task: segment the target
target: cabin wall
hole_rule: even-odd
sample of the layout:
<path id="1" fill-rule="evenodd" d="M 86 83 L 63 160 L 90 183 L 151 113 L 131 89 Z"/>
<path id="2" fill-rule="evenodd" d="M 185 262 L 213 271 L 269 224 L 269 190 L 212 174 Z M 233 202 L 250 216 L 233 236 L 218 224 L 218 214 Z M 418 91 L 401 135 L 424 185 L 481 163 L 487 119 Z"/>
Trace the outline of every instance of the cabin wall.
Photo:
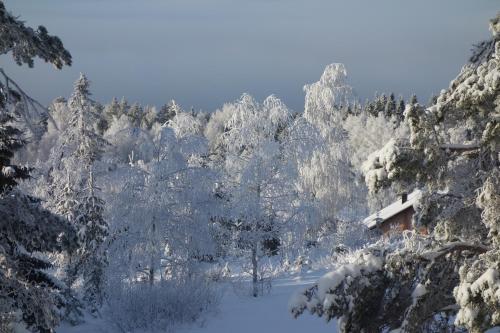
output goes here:
<path id="1" fill-rule="evenodd" d="M 391 231 L 396 232 L 401 232 L 405 230 L 409 230 L 413 229 L 412 222 L 412 217 L 415 212 L 412 206 L 411 206 L 397 214 L 392 217 L 381 223 L 379 227 L 384 235 Z"/>

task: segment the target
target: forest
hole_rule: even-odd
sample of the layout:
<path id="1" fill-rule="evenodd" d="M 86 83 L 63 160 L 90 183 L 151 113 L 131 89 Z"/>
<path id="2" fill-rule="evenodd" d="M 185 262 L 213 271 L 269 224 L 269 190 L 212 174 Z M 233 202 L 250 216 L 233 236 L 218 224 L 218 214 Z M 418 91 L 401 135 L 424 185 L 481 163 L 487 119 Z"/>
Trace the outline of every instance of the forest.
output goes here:
<path id="1" fill-rule="evenodd" d="M 379 93 L 370 100 L 360 101 L 348 79 L 346 66 L 338 62 L 327 65 L 318 81 L 304 86 L 304 110 L 294 111 L 274 94 L 261 101 L 246 93 L 211 112 L 184 109 L 174 99 L 159 107 L 129 101 L 125 96 L 102 102 L 93 99 L 92 79 L 83 73 L 75 80 L 71 96 L 57 97 L 45 107 L 0 67 L 0 332 L 90 332 L 89 322 L 101 323 L 103 332 L 173 332 L 216 316 L 231 285 L 246 299 L 266 299 L 281 279 L 320 271 L 323 275 L 285 295 L 289 303 L 272 305 L 284 309 L 292 323 L 311 314 L 327 319 L 319 322 L 332 332 L 500 332 L 500 15 L 490 20 L 491 39 L 475 44 L 469 61 L 447 87 L 426 103 L 414 95 L 407 99 L 394 92 Z M 20 66 L 50 66 L 60 69 L 72 65 L 72 56 L 60 39 L 42 26 L 32 29 L 0 2 L 0 54 L 8 55 Z M 368 227 L 364 219 L 417 189 L 422 196 L 412 207 L 411 229 L 384 232 Z M 273 332 L 289 331 L 275 326 Z"/>

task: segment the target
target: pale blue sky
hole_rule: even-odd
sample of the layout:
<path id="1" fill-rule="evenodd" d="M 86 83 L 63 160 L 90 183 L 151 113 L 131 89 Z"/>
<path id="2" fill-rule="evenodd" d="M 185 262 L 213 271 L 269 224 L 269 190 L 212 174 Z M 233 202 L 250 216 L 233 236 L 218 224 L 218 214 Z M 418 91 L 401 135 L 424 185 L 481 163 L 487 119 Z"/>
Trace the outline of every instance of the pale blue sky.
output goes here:
<path id="1" fill-rule="evenodd" d="M 345 62 L 351 83 L 361 98 L 371 97 L 376 91 L 401 93 L 406 96 L 414 92 L 425 103 L 431 95 L 448 86 L 449 81 L 454 78 L 467 58 L 472 44 L 489 36 L 488 21 L 500 8 L 497 0 L 245 0 L 5 0 L 6 8 L 32 25 L 45 25 L 50 33 L 58 35 L 72 54 L 74 62 L 72 67 L 59 71 L 37 61 L 34 70 L 15 65 L 9 56 L 0 56 L 0 64 L 35 97 L 45 103 L 58 96 L 68 96 L 80 71 L 85 72 L 93 83 L 92 90 L 97 101 L 107 102 L 114 96 L 126 96 L 129 101 L 160 105 L 174 98 L 184 107 L 210 111 L 247 92 L 261 99 L 273 92 L 294 110 L 303 110 L 303 85 L 318 80 L 325 66 L 333 62 Z"/>

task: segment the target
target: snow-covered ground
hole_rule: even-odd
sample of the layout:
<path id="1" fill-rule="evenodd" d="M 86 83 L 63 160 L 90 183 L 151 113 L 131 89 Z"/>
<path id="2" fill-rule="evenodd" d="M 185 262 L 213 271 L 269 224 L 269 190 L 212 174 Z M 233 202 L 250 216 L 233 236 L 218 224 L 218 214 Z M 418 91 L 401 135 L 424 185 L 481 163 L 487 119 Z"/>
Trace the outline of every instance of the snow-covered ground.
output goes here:
<path id="1" fill-rule="evenodd" d="M 336 332 L 336 322 L 326 323 L 324 319 L 314 316 L 304 315 L 294 320 L 288 311 L 288 301 L 295 291 L 303 289 L 317 281 L 323 274 L 323 272 L 310 272 L 299 275 L 278 278 L 274 280 L 269 294 L 256 298 L 241 295 L 231 287 L 227 289 L 222 300 L 218 314 L 214 317 L 206 319 L 201 327 L 181 328 L 180 333 L 229 333 L 236 332 L 240 333 L 271 332 L 285 332 L 289 333 L 302 332 L 329 333 Z"/>
<path id="2" fill-rule="evenodd" d="M 219 313 L 215 317 L 207 319 L 201 327 L 186 328 L 178 331 L 184 333 L 229 333 L 236 332 L 241 333 L 270 332 L 305 333 L 303 332 L 328 333 L 336 332 L 336 323 L 332 322 L 328 323 L 322 318 L 305 314 L 295 320 L 288 311 L 288 302 L 293 293 L 313 284 L 323 275 L 323 272 L 314 272 L 304 273 L 300 275 L 278 278 L 273 281 L 271 290 L 269 294 L 258 298 L 237 295 L 234 289 L 228 288 L 222 300 Z"/>
<path id="3" fill-rule="evenodd" d="M 181 333 L 254 333 L 258 332 L 263 333 L 270 332 L 277 333 L 282 332 L 293 333 L 297 332 L 333 333 L 337 332 L 335 321 L 328 323 L 323 319 L 306 314 L 295 320 L 288 311 L 288 302 L 295 291 L 303 289 L 317 281 L 325 272 L 321 271 L 310 271 L 301 274 L 285 276 L 277 278 L 272 281 L 272 286 L 268 294 L 257 298 L 246 296 L 242 287 L 246 284 L 230 283 L 225 287 L 225 291 L 218 310 L 215 314 L 206 316 L 203 320 L 191 326 L 179 328 L 176 332 Z M 88 319 L 86 323 L 76 327 L 62 326 L 56 331 L 60 333 L 71 333 L 112 332 L 116 331 L 102 320 Z"/>

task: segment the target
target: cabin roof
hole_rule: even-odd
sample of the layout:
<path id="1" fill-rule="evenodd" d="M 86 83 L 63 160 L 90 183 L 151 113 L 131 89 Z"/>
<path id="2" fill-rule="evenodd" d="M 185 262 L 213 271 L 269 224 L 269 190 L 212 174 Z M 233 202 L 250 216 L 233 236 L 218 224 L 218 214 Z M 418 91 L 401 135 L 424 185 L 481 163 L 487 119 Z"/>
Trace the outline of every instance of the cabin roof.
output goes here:
<path id="1" fill-rule="evenodd" d="M 407 201 L 403 203 L 400 197 L 398 201 L 397 201 L 382 209 L 369 216 L 362 221 L 369 229 L 373 229 L 377 226 L 377 222 L 380 223 L 385 221 L 390 218 L 407 209 L 414 206 L 414 204 L 418 203 L 422 195 L 422 191 L 417 189 L 408 195 Z"/>

